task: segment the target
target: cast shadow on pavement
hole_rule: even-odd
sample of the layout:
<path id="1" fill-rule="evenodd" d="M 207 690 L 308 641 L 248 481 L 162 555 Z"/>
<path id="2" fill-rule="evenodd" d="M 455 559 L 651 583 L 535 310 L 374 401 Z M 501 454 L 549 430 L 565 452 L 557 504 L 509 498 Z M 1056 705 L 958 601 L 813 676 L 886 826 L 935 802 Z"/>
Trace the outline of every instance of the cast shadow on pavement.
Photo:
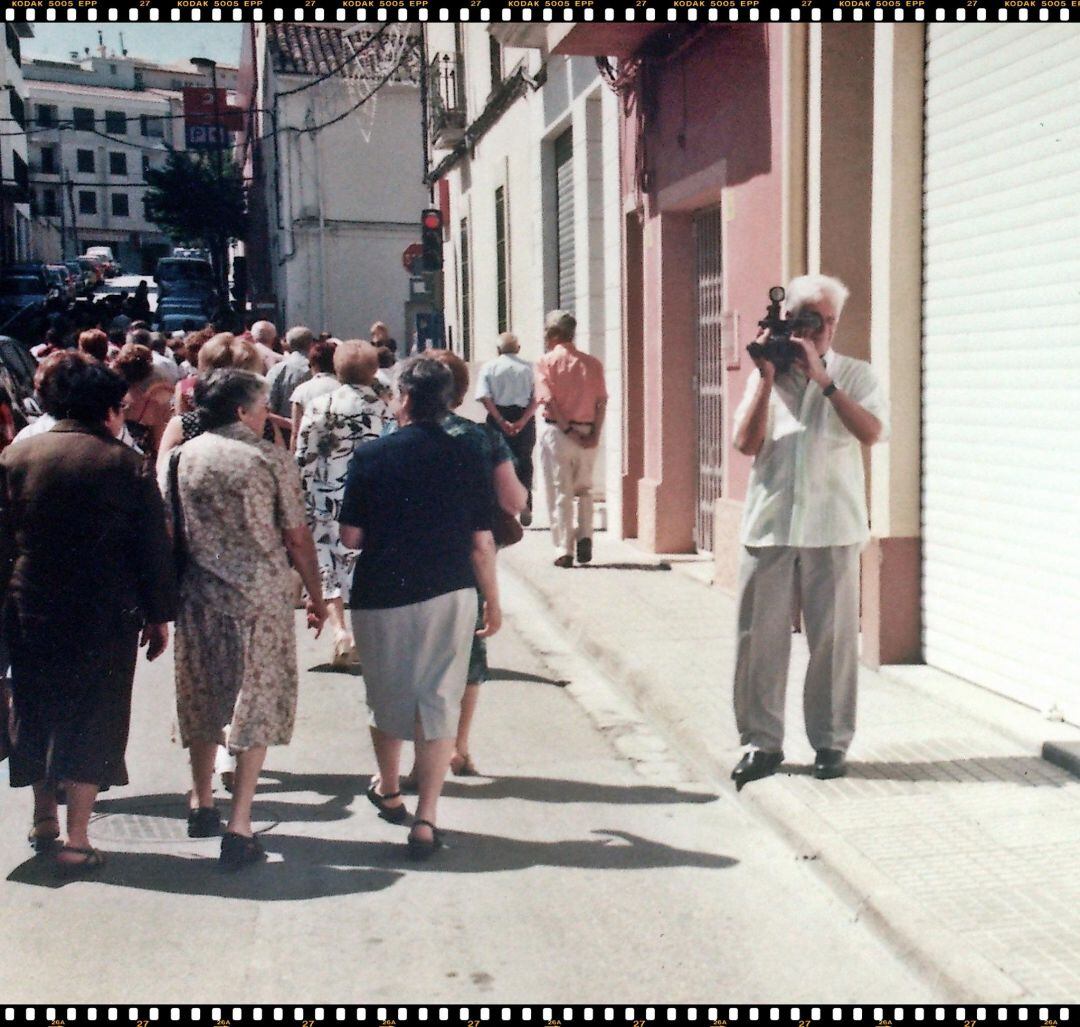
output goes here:
<path id="1" fill-rule="evenodd" d="M 563 688 L 570 683 L 568 679 L 556 679 L 522 671 L 498 667 L 488 668 L 487 681 L 511 681 L 516 682 L 548 684 Z"/>
<path id="2" fill-rule="evenodd" d="M 897 760 L 881 761 L 849 761 L 846 778 L 864 781 L 931 782 L 942 784 L 1017 784 L 1030 787 L 1062 787 L 1075 783 L 1075 779 L 1058 770 L 1038 756 L 1011 756 L 963 757 L 951 760 L 905 762 Z M 812 764 L 784 763 L 779 773 L 794 776 L 811 776 L 813 768 Z"/>
<path id="3" fill-rule="evenodd" d="M 492 873 L 544 867 L 602 870 L 633 870 L 666 867 L 730 868 L 739 862 L 732 857 L 677 848 L 620 830 L 598 828 L 591 833 L 599 838 L 538 841 L 467 832 L 446 832 L 447 847 L 428 862 L 411 863 L 406 856 L 404 829 L 399 842 L 313 838 L 267 832 L 260 835 L 271 861 L 233 873 L 218 870 L 215 849 L 209 846 L 206 859 L 153 852 L 110 852 L 106 866 L 82 882 L 169 893 L 264 901 L 284 901 L 380 891 L 396 883 L 409 871 L 428 873 Z M 64 886 L 47 860 L 31 858 L 12 871 L 6 880 L 33 886 L 56 888 Z"/>
<path id="4" fill-rule="evenodd" d="M 460 783 L 451 777 L 447 779 L 442 794 L 448 797 L 478 799 L 517 799 L 535 802 L 565 804 L 569 803 L 622 805 L 703 804 L 718 800 L 716 793 L 682 791 L 675 787 L 647 785 L 611 785 L 588 781 L 517 776 L 471 778 L 471 784 Z"/>
<path id="5" fill-rule="evenodd" d="M 683 791 L 673 787 L 638 784 L 632 786 L 612 785 L 580 780 L 508 776 L 493 778 L 477 778 L 466 784 L 449 777 L 442 792 L 445 797 L 477 799 L 517 799 L 535 802 L 628 805 L 706 804 L 719 798 L 716 793 Z M 353 803 L 362 798 L 372 778 L 367 774 L 301 774 L 263 769 L 253 807 L 255 820 L 285 823 L 327 823 L 354 816 Z M 99 800 L 95 807 L 95 818 L 120 814 L 165 818 L 180 821 L 187 817 L 187 797 L 180 793 L 158 793 Z M 323 802 L 288 801 L 274 797 L 278 794 L 326 796 Z M 228 796 L 218 796 L 218 803 L 223 812 L 227 809 Z M 365 801 L 361 804 L 365 812 L 370 808 Z"/>
<path id="6" fill-rule="evenodd" d="M 331 663 L 321 663 L 307 668 L 307 673 L 324 673 L 342 675 L 356 677 L 362 677 L 362 667 L 358 664 L 352 664 L 348 666 L 336 666 Z"/>
<path id="7" fill-rule="evenodd" d="M 600 562 L 602 563 L 575 564 L 574 570 L 586 571 L 597 570 L 655 571 L 672 571 L 671 563 L 663 562 L 652 564 L 625 562 Z"/>

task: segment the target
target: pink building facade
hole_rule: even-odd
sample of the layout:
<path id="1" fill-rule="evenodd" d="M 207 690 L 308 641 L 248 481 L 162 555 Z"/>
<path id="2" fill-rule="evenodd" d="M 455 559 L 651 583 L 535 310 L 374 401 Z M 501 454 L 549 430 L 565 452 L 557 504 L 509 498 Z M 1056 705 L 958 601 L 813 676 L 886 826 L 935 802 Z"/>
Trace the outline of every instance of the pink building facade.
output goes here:
<path id="1" fill-rule="evenodd" d="M 717 586 L 735 588 L 739 526 L 751 463 L 732 446 L 732 418 L 752 366 L 744 351 L 766 309 L 768 289 L 801 273 L 837 274 L 853 291 L 835 343 L 839 352 L 879 363 L 871 348 L 871 271 L 898 275 L 905 246 L 919 244 L 918 222 L 909 238 L 874 258 L 873 162 L 895 160 L 891 144 L 875 155 L 875 91 L 908 90 L 916 113 L 921 109 L 921 81 L 914 73 L 897 86 L 885 80 L 898 61 L 875 37 L 874 27 L 774 25 L 698 26 L 580 26 L 552 31 L 552 52 L 613 57 L 610 79 L 622 99 L 621 179 L 624 219 L 624 266 L 622 534 L 651 552 L 711 552 Z M 864 559 L 864 659 L 871 664 L 919 659 L 918 427 L 918 299 L 915 295 L 914 335 L 902 341 L 916 356 L 914 378 L 896 382 L 900 407 L 899 449 L 907 458 L 867 465 L 882 479 L 877 498 L 879 530 Z M 889 512 L 915 494 L 915 523 L 902 523 Z M 921 38 L 912 33 L 901 45 L 914 54 Z M 917 160 L 912 178 L 916 218 L 919 205 Z M 882 311 L 895 304 L 903 289 L 884 297 Z M 891 350 L 883 344 L 879 358 L 888 362 Z M 914 401 L 914 421 L 903 417 Z"/>

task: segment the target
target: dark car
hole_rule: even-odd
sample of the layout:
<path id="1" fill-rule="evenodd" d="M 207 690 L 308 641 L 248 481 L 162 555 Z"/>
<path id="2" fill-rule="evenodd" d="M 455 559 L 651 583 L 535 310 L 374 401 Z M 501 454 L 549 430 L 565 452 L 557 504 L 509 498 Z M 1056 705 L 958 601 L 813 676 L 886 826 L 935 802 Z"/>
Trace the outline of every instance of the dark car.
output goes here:
<path id="1" fill-rule="evenodd" d="M 10 399 L 16 432 L 41 414 L 35 398 L 33 380 L 37 364 L 33 357 L 20 342 L 8 336 L 0 335 L 0 387 Z"/>
<path id="2" fill-rule="evenodd" d="M 214 297 L 211 304 L 216 304 L 217 298 L 213 273 L 210 263 L 204 259 L 171 257 L 159 260 L 154 278 L 158 286 L 158 299 L 159 303 L 172 294 L 183 293 L 189 295 L 200 294 Z"/>
<path id="3" fill-rule="evenodd" d="M 44 265 L 38 264 L 11 265 L 0 277 L 0 333 L 25 334 L 43 321 L 46 311 L 46 303 L 59 296 L 59 290 L 51 281 Z"/>
<path id="4" fill-rule="evenodd" d="M 166 333 L 178 330 L 194 330 L 202 327 L 211 320 L 216 301 L 214 296 L 198 290 L 186 291 L 182 287 L 180 291 L 174 292 L 158 302 L 155 314 L 159 330 Z"/>
<path id="5" fill-rule="evenodd" d="M 87 296 L 92 295 L 96 281 L 96 275 L 82 266 L 78 260 L 71 260 L 64 263 L 75 283 L 76 296 Z"/>
<path id="6" fill-rule="evenodd" d="M 47 264 L 46 270 L 50 280 L 57 288 L 61 297 L 66 301 L 75 300 L 77 293 L 77 283 L 75 277 L 65 264 Z"/>

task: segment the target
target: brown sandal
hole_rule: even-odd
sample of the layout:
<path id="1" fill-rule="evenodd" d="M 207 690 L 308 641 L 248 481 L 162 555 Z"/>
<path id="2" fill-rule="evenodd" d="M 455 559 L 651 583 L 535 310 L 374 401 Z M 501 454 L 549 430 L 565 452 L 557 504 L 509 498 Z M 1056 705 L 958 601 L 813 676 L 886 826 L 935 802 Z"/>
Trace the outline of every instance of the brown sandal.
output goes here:
<path id="1" fill-rule="evenodd" d="M 77 876 L 93 872 L 105 866 L 106 859 L 103 853 L 91 847 L 86 848 L 64 845 L 57 850 L 54 865 L 58 874 L 62 876 Z M 73 853 L 84 857 L 77 861 L 63 861 L 59 859 L 59 855 L 66 852 Z"/>

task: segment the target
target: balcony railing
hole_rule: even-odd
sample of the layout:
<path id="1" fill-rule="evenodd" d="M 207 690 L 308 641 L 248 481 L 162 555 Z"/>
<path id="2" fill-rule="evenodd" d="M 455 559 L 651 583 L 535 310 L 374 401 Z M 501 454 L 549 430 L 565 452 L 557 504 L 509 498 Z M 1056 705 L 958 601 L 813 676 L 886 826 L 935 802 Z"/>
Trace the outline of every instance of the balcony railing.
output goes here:
<path id="1" fill-rule="evenodd" d="M 430 107 L 430 133 L 432 147 L 436 149 L 450 149 L 463 138 L 466 126 L 466 113 L 463 95 L 463 64 L 459 56 L 448 54 L 436 54 L 428 67 L 428 92 Z"/>

